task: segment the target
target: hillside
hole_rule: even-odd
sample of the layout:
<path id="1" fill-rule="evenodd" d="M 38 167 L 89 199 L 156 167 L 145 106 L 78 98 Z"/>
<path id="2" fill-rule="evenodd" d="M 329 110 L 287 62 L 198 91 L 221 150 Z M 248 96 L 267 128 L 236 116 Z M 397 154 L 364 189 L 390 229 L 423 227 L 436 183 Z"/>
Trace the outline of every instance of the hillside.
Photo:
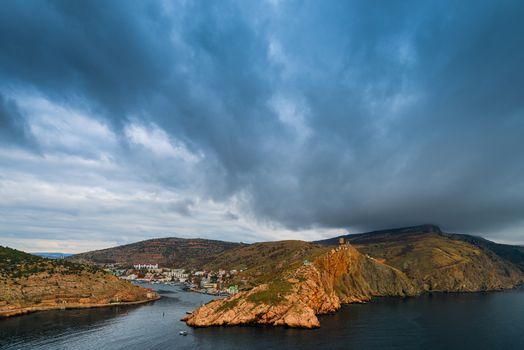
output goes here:
<path id="1" fill-rule="evenodd" d="M 184 319 L 188 325 L 198 327 L 225 325 L 256 324 L 281 325 L 296 327 L 312 328 L 320 326 L 317 315 L 336 311 L 342 303 L 365 302 L 376 296 L 411 296 L 426 292 L 472 292 L 513 288 L 524 281 L 524 275 L 513 263 L 500 257 L 490 249 L 442 232 L 436 225 L 425 225 L 415 227 L 378 231 L 362 234 L 345 236 L 351 244 L 338 245 L 339 237 L 313 243 L 294 241 L 259 243 L 230 250 L 214 258 L 210 263 L 214 266 L 243 267 L 247 269 L 238 277 L 249 281 L 244 291 L 234 296 L 206 304 Z M 303 263 L 306 258 L 313 263 Z"/>
<path id="2" fill-rule="evenodd" d="M 451 238 L 461 240 L 472 244 L 482 248 L 490 250 L 500 257 L 514 264 L 524 273 L 524 247 L 505 244 L 496 243 L 480 237 L 462 234 L 445 234 Z"/>
<path id="3" fill-rule="evenodd" d="M 131 284 L 92 266 L 83 265 L 63 260 L 54 260 L 43 258 L 5 247 L 0 247 L 0 317 L 11 316 L 35 311 L 53 309 L 95 307 L 127 303 L 135 303 L 144 302 L 155 299 L 157 296 L 143 288 Z"/>
<path id="4" fill-rule="evenodd" d="M 515 281 L 522 277 L 522 272 L 514 262 L 521 262 L 516 247 L 500 245 L 490 241 L 467 235 L 460 235 L 443 233 L 436 225 L 424 225 L 397 229 L 376 231 L 367 233 L 343 236 L 360 251 L 404 272 L 421 291 L 471 291 L 510 288 L 515 285 Z M 338 241 L 338 237 L 329 240 L 319 241 L 320 244 L 331 245 Z M 517 251 L 511 260 L 508 252 Z M 491 248 L 495 248 L 499 255 Z"/>
<path id="5" fill-rule="evenodd" d="M 213 257 L 230 249 L 245 246 L 240 243 L 201 239 L 161 238 L 142 241 L 117 247 L 77 254 L 67 258 L 68 260 L 86 263 L 104 264 L 115 263 L 130 266 L 134 264 L 145 263 L 157 263 L 162 266 L 166 266 L 183 268 L 190 267 L 198 268 L 210 262 Z"/>
<path id="6" fill-rule="evenodd" d="M 431 233 L 440 235 L 454 240 L 458 240 L 466 242 L 493 253 L 497 255 L 498 257 L 511 263 L 518 267 L 524 273 L 524 247 L 520 246 L 496 243 L 481 237 L 464 234 L 450 233 L 442 232 L 438 226 L 426 224 L 426 225 L 415 226 L 395 229 L 389 229 L 364 233 L 341 236 L 353 243 L 362 246 L 368 245 L 374 242 L 384 242 L 390 239 L 394 239 L 400 241 L 402 237 Z M 339 237 L 332 238 L 314 242 L 323 245 L 337 245 Z"/>
<path id="7" fill-rule="evenodd" d="M 305 264 L 286 266 L 278 273 L 273 274 L 271 280 L 226 299 L 215 300 L 199 308 L 183 319 L 188 325 L 198 327 L 251 324 L 258 324 L 307 328 L 313 328 L 321 326 L 316 315 L 331 313 L 339 309 L 342 303 L 365 302 L 374 296 L 403 296 L 416 295 L 417 291 L 400 271 L 364 256 L 351 246 L 347 245 L 318 255 L 311 264 Z"/>
<path id="8" fill-rule="evenodd" d="M 322 254 L 330 250 L 323 246 L 302 241 L 292 240 L 287 241 L 263 242 L 240 246 L 226 251 L 213 257 L 207 264 L 203 265 L 203 269 L 214 270 L 218 268 L 229 270 L 235 269 L 239 271 L 244 270 L 235 277 L 232 283 L 238 282 L 244 288 L 252 287 L 269 281 L 286 269 L 296 268 L 302 265 L 305 259 L 311 261 Z"/>
<path id="9" fill-rule="evenodd" d="M 362 233 L 339 236 L 323 240 L 315 241 L 315 243 L 323 245 L 337 245 L 339 241 L 339 238 L 343 237 L 344 239 L 354 243 L 365 244 L 376 242 L 382 242 L 391 238 L 398 238 L 408 236 L 413 234 L 428 233 L 442 233 L 441 229 L 438 226 L 429 224 L 414 226 L 400 228 L 380 230 Z"/>

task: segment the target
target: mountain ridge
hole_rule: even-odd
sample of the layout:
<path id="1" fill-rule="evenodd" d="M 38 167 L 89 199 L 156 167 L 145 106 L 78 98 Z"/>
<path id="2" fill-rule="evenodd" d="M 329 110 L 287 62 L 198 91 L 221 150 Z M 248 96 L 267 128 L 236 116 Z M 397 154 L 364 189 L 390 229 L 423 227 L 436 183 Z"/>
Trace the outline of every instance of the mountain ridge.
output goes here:
<path id="1" fill-rule="evenodd" d="M 76 254 L 66 257 L 68 260 L 86 263 L 96 263 L 100 264 L 115 263 L 126 265 L 131 265 L 141 263 L 157 263 L 163 265 L 171 265 L 183 268 L 189 267 L 202 268 L 221 260 L 220 256 L 225 253 L 251 246 L 255 247 L 262 244 L 270 244 L 284 241 L 275 241 L 252 243 L 232 242 L 199 238 L 164 237 L 145 240 L 120 246 Z M 359 247 L 394 237 L 410 236 L 422 234 L 436 234 L 453 239 L 464 241 L 488 250 L 505 260 L 515 265 L 524 273 L 524 246 L 500 244 L 479 236 L 443 232 L 436 224 L 423 224 L 419 225 L 388 229 L 384 229 L 360 233 L 342 235 L 326 239 L 307 242 L 324 246 L 333 246 L 338 244 L 338 240 L 342 237 Z M 189 247 L 192 252 L 181 252 Z M 162 243 L 166 243 L 163 248 Z"/>
<path id="2" fill-rule="evenodd" d="M 522 246 L 497 243 L 480 236 L 454 233 L 448 233 L 441 230 L 439 226 L 431 224 L 424 224 L 422 225 L 412 226 L 390 229 L 386 229 L 361 233 L 341 235 L 336 237 L 322 240 L 314 241 L 315 243 L 323 245 L 334 245 L 338 243 L 339 238 L 343 238 L 358 246 L 368 245 L 377 242 L 382 242 L 388 239 L 397 239 L 401 237 L 405 237 L 424 234 L 435 234 L 469 243 L 488 250 L 503 259 L 515 265 L 524 273 L 524 250 Z"/>
<path id="3" fill-rule="evenodd" d="M 163 238 L 156 238 L 132 243 L 120 246 L 76 254 L 65 259 L 85 263 L 91 263 L 108 264 L 115 263 L 131 266 L 135 264 L 146 263 L 155 263 L 163 265 L 175 265 L 180 267 L 199 266 L 205 264 L 208 258 L 232 248 L 244 245 L 243 243 L 229 242 L 225 241 L 196 238 L 190 238 L 167 237 Z"/>

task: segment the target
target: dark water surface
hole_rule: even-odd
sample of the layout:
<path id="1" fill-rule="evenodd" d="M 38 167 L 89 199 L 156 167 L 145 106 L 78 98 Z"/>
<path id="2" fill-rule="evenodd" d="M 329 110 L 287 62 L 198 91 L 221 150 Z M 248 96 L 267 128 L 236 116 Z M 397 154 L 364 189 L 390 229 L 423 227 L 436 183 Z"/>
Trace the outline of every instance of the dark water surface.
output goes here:
<path id="1" fill-rule="evenodd" d="M 524 289 L 491 293 L 425 295 L 421 297 L 404 299 L 386 298 L 363 305 L 351 305 L 343 307 L 337 314 L 321 317 L 321 328 L 316 330 L 305 330 L 265 327 L 224 327 L 200 329 L 191 329 L 179 320 L 186 312 L 211 299 L 209 296 L 181 291 L 177 286 L 156 286 L 164 298 L 148 305 L 78 310 L 52 311 L 36 313 L 0 321 L 0 349 L 70 349 L 75 350 L 86 349 L 107 350 L 120 349 L 130 350 L 141 349 L 366 349 L 524 349 Z M 177 333 L 185 329 L 189 334 L 183 337 Z"/>

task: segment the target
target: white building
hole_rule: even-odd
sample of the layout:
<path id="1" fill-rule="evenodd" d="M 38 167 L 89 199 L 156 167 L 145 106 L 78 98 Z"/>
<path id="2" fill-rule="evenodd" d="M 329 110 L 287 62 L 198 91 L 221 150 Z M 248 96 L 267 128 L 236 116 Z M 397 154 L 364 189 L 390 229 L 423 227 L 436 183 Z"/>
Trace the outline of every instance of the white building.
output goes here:
<path id="1" fill-rule="evenodd" d="M 132 266 L 138 270 L 144 269 L 145 270 L 153 270 L 158 269 L 158 264 L 137 264 Z"/>

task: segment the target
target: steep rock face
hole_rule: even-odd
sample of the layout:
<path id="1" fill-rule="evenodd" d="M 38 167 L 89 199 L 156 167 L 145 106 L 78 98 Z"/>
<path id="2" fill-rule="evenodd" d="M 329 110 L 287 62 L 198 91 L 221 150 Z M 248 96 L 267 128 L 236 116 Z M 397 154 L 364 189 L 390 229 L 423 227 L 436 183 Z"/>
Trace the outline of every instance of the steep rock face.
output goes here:
<path id="1" fill-rule="evenodd" d="M 336 249 L 316 259 L 313 264 L 300 266 L 298 269 L 284 272 L 271 283 L 264 284 L 226 299 L 213 301 L 199 308 L 184 319 L 188 325 L 198 327 L 226 325 L 255 324 L 309 328 L 319 327 L 320 323 L 316 315 L 334 312 L 340 308 L 341 303 L 368 301 L 372 296 L 389 295 L 403 296 L 416 294 L 416 290 L 407 278 L 400 271 L 366 257 L 350 246 L 344 246 Z"/>
<path id="2" fill-rule="evenodd" d="M 340 298 L 343 303 L 363 301 L 367 301 L 373 296 L 407 296 L 417 294 L 417 290 L 403 273 L 396 269 L 382 263 L 372 258 L 365 257 L 349 244 L 341 247 L 335 248 L 328 254 L 317 259 L 314 264 L 321 273 L 324 288 L 328 291 L 332 291 Z"/>
<path id="3" fill-rule="evenodd" d="M 184 319 L 188 325 L 196 327 L 217 326 L 225 325 L 230 326 L 245 324 L 287 325 L 293 327 L 299 327 L 310 328 L 319 327 L 319 322 L 311 305 L 321 300 L 325 308 L 331 307 L 333 311 L 340 307 L 338 300 L 334 300 L 331 306 L 329 300 L 316 285 L 304 286 L 299 294 L 293 292 L 288 295 L 279 298 L 277 302 L 259 300 L 257 296 L 266 293 L 273 293 L 271 284 L 263 284 L 247 292 L 242 292 L 227 299 L 213 301 L 199 308 Z M 302 293 L 311 290 L 307 299 L 301 299 Z"/>

